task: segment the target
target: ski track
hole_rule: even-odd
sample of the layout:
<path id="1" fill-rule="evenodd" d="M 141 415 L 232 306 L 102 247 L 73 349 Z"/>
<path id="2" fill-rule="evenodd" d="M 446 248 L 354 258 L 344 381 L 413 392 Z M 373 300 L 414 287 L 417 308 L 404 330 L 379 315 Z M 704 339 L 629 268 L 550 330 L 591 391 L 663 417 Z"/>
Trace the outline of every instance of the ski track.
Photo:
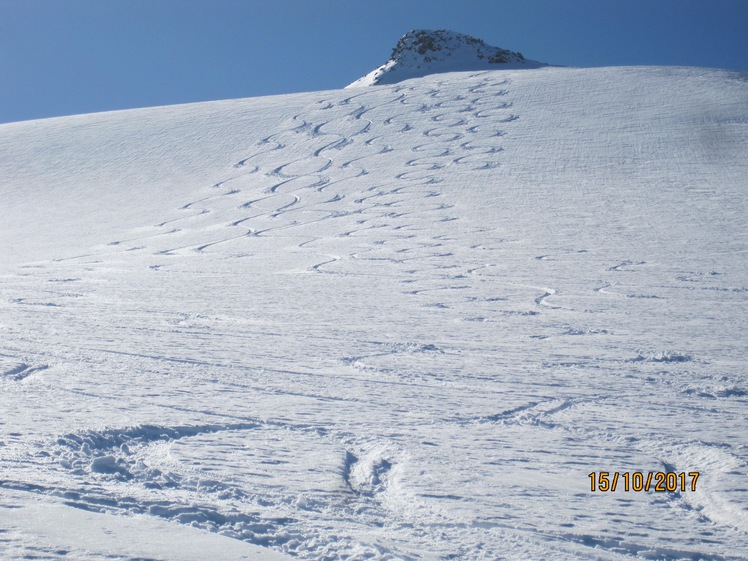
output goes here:
<path id="1" fill-rule="evenodd" d="M 60 423 L 41 410 L 39 422 L 60 428 L 25 439 L 9 423 L 0 435 L 0 486 L 86 510 L 121 515 L 143 514 L 208 530 L 305 559 L 461 559 L 530 558 L 639 559 L 737 561 L 745 552 L 748 457 L 741 433 L 748 387 L 736 361 L 706 359 L 683 338 L 653 340 L 622 320 L 633 310 L 656 318 L 668 314 L 675 299 L 740 306 L 746 290 L 739 279 L 707 270 L 672 270 L 638 255 L 603 256 L 566 240 L 540 247 L 501 226 L 466 221 L 460 200 L 443 190 L 450 173 L 478 182 L 502 165 L 525 119 L 511 80 L 493 72 L 473 73 L 459 89 L 439 80 L 324 94 L 226 165 L 227 173 L 151 227 L 129 232 L 80 256 L 37 263 L 20 269 L 2 288 L 2 307 L 14 320 L 0 325 L 10 335 L 0 347 L 0 387 L 21 405 L 34 388 L 72 416 Z M 703 471 L 698 493 L 589 493 L 588 472 L 599 471 Z M 307 288 L 339 315 L 350 309 L 350 324 L 325 327 L 317 317 L 322 303 L 303 300 Z M 172 275 L 172 289 L 195 295 L 183 311 L 155 304 L 170 297 L 156 275 Z M 405 306 L 427 324 L 390 327 L 384 319 Z M 63 328 L 81 339 L 40 352 L 36 341 L 54 337 Z M 736 426 L 722 442 L 698 420 L 706 418 Z M 390 295 L 366 311 L 356 309 L 357 298 L 368 291 Z M 547 272 L 574 261 L 585 269 L 569 281 Z M 119 278 L 139 269 L 127 300 L 115 289 Z M 674 422 L 666 429 L 639 416 L 643 406 Z M 74 412 L 82 399 L 91 411 L 108 401 L 113 414 Z M 213 314 L 198 303 L 213 297 L 217 302 Z M 0 527 L 0 547 L 15 544 Z M 44 550 L 48 558 L 63 558 L 71 552 Z M 247 261 L 240 279 L 230 267 Z"/>

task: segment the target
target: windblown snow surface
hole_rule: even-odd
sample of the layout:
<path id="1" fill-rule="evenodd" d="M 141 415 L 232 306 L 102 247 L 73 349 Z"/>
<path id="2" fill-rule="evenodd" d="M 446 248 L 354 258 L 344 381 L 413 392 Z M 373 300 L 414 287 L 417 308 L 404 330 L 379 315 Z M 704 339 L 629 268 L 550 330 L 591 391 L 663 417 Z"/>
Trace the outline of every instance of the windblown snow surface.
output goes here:
<path id="1" fill-rule="evenodd" d="M 551 68 L 439 74 L 385 86 L 105 113 L 0 126 L 0 557 L 7 559 L 596 560 L 743 560 L 748 558 L 747 184 L 748 180 L 748 81 L 745 74 L 694 68 Z M 694 492 L 591 492 L 589 473 L 596 472 L 701 472 Z"/>

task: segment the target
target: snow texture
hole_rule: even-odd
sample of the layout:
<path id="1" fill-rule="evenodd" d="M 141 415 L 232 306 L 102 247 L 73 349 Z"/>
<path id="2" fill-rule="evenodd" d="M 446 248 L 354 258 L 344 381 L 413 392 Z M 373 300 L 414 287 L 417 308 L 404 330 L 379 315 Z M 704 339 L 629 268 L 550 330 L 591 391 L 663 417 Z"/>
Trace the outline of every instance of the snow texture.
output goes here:
<path id="1" fill-rule="evenodd" d="M 547 64 L 532 60 L 525 59 L 521 53 L 490 46 L 478 38 L 448 30 L 411 30 L 400 39 L 386 63 L 346 87 L 357 87 L 399 83 L 404 80 L 433 74 L 458 71 L 533 68 L 547 66 Z"/>
<path id="2" fill-rule="evenodd" d="M 97 114 L 1 125 L 0 134 L 0 558 L 4 559 L 115 559 L 485 560 L 568 559 L 619 561 L 634 559 L 736 561 L 748 558 L 748 374 L 746 370 L 748 79 L 745 74 L 693 68 L 551 68 L 438 73 L 393 85 Z M 590 471 L 700 471 L 695 492 L 590 492 Z"/>

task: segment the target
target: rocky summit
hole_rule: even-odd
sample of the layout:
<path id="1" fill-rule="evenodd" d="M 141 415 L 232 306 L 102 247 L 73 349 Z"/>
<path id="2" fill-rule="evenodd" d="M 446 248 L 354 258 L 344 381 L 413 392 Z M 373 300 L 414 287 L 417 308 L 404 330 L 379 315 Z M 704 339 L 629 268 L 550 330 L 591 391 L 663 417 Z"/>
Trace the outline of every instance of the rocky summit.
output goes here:
<path id="1" fill-rule="evenodd" d="M 448 30 L 411 30 L 399 40 L 387 62 L 348 86 L 354 87 L 396 83 L 406 79 L 445 72 L 498 69 L 536 68 L 548 65 L 537 61 L 526 59 L 521 53 L 488 45 L 483 40 L 467 35 Z"/>

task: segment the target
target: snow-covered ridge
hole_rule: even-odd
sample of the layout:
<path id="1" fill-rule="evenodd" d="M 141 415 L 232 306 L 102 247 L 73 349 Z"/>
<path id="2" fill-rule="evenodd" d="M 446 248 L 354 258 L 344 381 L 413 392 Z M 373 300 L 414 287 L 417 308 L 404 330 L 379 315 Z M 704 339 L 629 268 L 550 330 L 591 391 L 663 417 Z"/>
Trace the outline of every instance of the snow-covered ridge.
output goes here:
<path id="1" fill-rule="evenodd" d="M 438 73 L 464 70 L 537 68 L 548 64 L 526 59 L 521 53 L 488 45 L 483 40 L 467 35 L 448 30 L 410 30 L 399 40 L 387 62 L 346 87 L 370 86 L 381 84 L 392 84 L 407 79 Z"/>

